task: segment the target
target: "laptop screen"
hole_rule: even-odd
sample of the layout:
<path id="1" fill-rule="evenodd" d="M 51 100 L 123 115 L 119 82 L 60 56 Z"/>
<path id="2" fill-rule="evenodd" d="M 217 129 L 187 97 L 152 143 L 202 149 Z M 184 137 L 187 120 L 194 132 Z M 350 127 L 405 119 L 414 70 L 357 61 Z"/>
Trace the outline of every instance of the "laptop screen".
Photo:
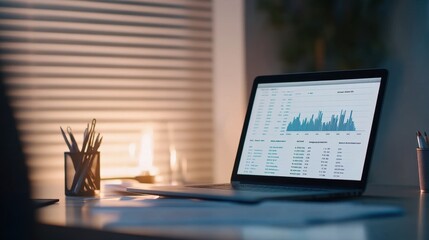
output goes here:
<path id="1" fill-rule="evenodd" d="M 247 118 L 248 124 L 242 139 L 237 172 L 238 175 L 289 177 L 335 180 L 351 180 L 358 181 L 362 179 L 365 162 L 381 83 L 381 76 L 364 78 L 285 82 L 277 81 L 257 84 L 253 97 Z"/>

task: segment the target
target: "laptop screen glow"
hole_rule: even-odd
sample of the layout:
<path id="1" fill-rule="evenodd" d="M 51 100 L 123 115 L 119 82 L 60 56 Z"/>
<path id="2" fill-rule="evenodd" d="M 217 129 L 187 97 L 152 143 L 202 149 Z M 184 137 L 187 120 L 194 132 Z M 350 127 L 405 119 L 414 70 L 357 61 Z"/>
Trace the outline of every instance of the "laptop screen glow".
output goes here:
<path id="1" fill-rule="evenodd" d="M 363 78 L 355 79 L 291 82 L 273 83 L 260 83 L 257 88 L 240 160 L 238 168 L 238 174 L 247 175 L 310 178 L 321 179 L 346 180 L 361 180 L 379 90 L 381 78 Z"/>

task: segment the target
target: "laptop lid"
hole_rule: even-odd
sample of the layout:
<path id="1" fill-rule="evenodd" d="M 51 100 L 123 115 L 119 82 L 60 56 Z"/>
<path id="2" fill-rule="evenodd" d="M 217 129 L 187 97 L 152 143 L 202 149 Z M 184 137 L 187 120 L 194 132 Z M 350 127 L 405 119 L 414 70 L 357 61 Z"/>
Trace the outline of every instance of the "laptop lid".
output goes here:
<path id="1" fill-rule="evenodd" d="M 231 182 L 246 182 L 251 183 L 312 186 L 335 188 L 342 188 L 365 189 L 379 116 L 388 72 L 384 69 L 368 69 L 362 70 L 307 73 L 266 76 L 259 76 L 254 81 L 233 170 Z"/>

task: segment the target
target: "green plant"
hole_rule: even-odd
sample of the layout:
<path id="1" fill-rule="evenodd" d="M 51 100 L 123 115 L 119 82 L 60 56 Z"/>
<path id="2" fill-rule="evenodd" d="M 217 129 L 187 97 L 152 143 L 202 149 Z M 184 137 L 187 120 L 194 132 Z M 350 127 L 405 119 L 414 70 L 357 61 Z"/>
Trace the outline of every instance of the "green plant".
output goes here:
<path id="1" fill-rule="evenodd" d="M 258 8 L 267 14 L 269 22 L 277 32 L 282 42 L 281 58 L 287 70 L 323 70 L 333 68 L 349 69 L 354 68 L 375 67 L 382 61 L 386 53 L 386 47 L 384 39 L 385 33 L 384 22 L 388 14 L 387 7 L 383 0 L 281 0 L 258 0 Z"/>

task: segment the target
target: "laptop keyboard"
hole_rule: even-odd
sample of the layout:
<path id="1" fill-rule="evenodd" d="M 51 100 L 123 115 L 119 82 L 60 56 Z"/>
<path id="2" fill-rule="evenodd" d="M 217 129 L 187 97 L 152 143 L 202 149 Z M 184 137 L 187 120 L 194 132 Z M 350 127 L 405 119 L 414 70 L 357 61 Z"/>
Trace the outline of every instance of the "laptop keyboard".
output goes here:
<path id="1" fill-rule="evenodd" d="M 230 190 L 251 191 L 266 192 L 293 191 L 299 192 L 308 191 L 323 191 L 323 189 L 314 188 L 294 187 L 278 186 L 266 185 L 244 184 L 234 185 L 226 183 L 227 184 L 223 184 L 203 185 L 192 186 L 190 187 L 203 188 L 219 189 Z"/>

